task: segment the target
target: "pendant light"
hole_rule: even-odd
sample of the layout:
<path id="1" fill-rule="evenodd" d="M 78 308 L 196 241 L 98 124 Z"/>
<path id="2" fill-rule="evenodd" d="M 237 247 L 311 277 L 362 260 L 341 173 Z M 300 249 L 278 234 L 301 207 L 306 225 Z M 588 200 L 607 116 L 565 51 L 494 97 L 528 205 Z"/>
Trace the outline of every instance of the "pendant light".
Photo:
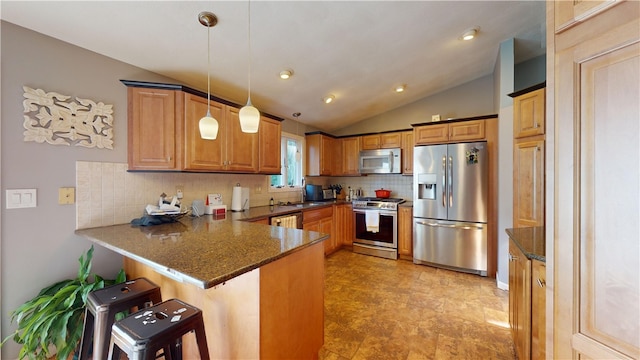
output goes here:
<path id="1" fill-rule="evenodd" d="M 246 105 L 239 110 L 239 118 L 242 132 L 247 133 L 257 133 L 258 131 L 260 120 L 260 113 L 257 108 L 254 107 L 251 102 L 251 31 L 251 10 L 250 1 L 248 1 L 248 47 L 249 51 L 248 68 L 248 100 Z"/>
<path id="2" fill-rule="evenodd" d="M 199 125 L 200 135 L 202 139 L 211 140 L 215 140 L 217 137 L 219 126 L 217 120 L 211 116 L 210 109 L 210 33 L 210 29 L 217 24 L 217 19 L 216 15 L 210 12 L 204 11 L 198 14 L 198 18 L 200 23 L 208 28 L 208 33 L 207 40 L 208 44 L 207 49 L 207 114 L 199 120 Z"/>

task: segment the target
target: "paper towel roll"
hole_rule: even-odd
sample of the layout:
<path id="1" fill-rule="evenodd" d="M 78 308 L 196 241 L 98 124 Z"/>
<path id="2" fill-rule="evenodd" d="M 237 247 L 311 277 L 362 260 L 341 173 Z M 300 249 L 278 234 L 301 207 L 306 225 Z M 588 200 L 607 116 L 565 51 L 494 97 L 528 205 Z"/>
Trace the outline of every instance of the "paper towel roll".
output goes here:
<path id="1" fill-rule="evenodd" d="M 234 186 L 232 194 L 232 198 L 231 211 L 244 211 L 250 207 L 249 200 L 249 188 L 237 186 Z"/>
<path id="2" fill-rule="evenodd" d="M 239 186 L 234 186 L 233 189 L 232 193 L 232 197 L 231 210 L 234 211 L 242 211 L 242 188 Z"/>

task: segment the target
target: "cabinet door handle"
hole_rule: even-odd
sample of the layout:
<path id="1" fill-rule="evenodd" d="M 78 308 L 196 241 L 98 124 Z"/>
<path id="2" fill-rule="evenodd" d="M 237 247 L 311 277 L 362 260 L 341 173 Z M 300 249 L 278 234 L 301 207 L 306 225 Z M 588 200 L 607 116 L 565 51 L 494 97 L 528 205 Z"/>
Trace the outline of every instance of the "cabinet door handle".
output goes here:
<path id="1" fill-rule="evenodd" d="M 508 254 L 509 260 L 510 261 L 514 261 L 518 260 L 518 257 L 513 255 L 510 253 Z"/>
<path id="2" fill-rule="evenodd" d="M 538 286 L 542 288 L 546 285 L 545 281 L 540 279 L 539 277 L 537 280 Z"/>

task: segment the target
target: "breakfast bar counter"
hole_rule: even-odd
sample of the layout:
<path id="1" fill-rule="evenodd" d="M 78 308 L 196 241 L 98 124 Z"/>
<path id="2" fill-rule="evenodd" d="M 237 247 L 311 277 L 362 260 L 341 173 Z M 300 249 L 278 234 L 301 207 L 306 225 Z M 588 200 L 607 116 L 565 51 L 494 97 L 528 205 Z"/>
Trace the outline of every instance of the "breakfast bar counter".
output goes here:
<path id="1" fill-rule="evenodd" d="M 239 220 L 243 216 L 228 212 L 224 219 L 208 215 L 197 218 L 185 217 L 176 222 L 150 226 L 117 225 L 78 230 L 74 233 L 124 256 L 124 267 L 128 278 L 145 277 L 160 286 L 163 300 L 177 298 L 203 310 L 208 347 L 212 358 L 317 358 L 323 339 L 324 240 L 330 236 L 321 233 L 257 224 Z M 198 358 L 194 335 L 185 336 L 183 347 L 184 359 Z"/>

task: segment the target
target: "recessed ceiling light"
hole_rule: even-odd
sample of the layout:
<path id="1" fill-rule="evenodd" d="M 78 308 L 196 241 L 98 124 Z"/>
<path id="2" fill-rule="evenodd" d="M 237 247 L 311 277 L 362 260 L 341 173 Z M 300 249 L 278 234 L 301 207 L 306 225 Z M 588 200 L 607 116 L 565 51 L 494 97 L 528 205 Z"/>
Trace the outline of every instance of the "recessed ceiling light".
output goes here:
<path id="1" fill-rule="evenodd" d="M 293 74 L 293 71 L 288 69 L 286 70 L 284 70 L 279 73 L 279 77 L 284 80 L 286 80 L 290 78 Z"/>
<path id="2" fill-rule="evenodd" d="M 335 96 L 331 94 L 329 94 L 322 99 L 325 104 L 328 104 L 334 101 L 335 100 Z"/>
<path id="3" fill-rule="evenodd" d="M 396 86 L 394 90 L 396 91 L 394 92 L 400 93 L 402 92 L 406 89 L 406 85 L 403 84 L 401 85 Z"/>
<path id="4" fill-rule="evenodd" d="M 466 41 L 471 40 L 475 38 L 479 30 L 479 28 L 477 27 L 466 30 L 463 34 L 462 33 L 461 39 Z"/>

